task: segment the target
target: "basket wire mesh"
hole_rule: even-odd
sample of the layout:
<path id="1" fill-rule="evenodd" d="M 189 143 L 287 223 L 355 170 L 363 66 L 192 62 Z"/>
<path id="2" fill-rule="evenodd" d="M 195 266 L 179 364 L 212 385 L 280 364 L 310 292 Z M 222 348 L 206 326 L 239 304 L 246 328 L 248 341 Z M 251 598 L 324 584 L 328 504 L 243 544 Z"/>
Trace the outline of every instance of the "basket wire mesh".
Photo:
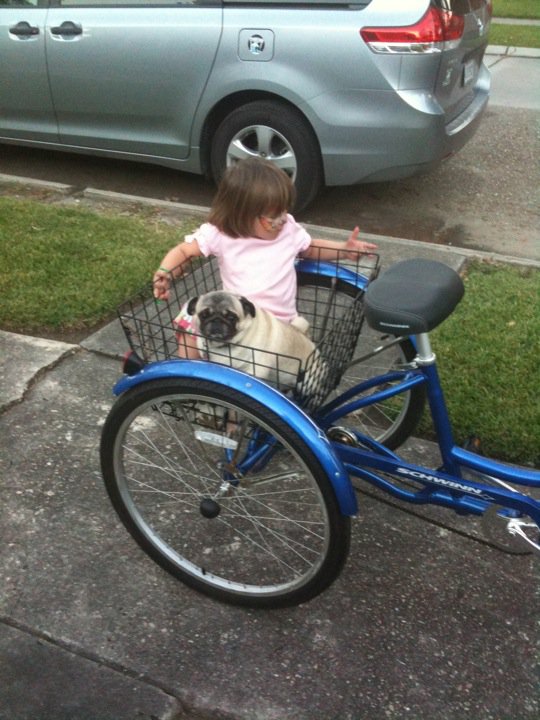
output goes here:
<path id="1" fill-rule="evenodd" d="M 274 352 L 268 347 L 249 347 L 232 343 L 211 353 L 211 361 L 239 369 L 263 380 L 289 395 L 308 412 L 313 412 L 338 384 L 353 356 L 363 322 L 363 288 L 355 286 L 355 275 L 362 275 L 372 279 L 378 274 L 379 260 L 377 255 L 356 253 L 354 258 L 340 251 L 336 260 L 330 263 L 320 260 L 299 261 L 297 265 L 297 311 L 309 324 L 308 337 L 313 341 L 315 348 L 304 363 L 294 356 Z M 144 363 L 175 359 L 180 361 L 174 321 L 183 305 L 191 299 L 222 288 L 217 259 L 211 258 L 193 261 L 171 284 L 168 301 L 155 300 L 151 282 L 118 308 L 118 315 L 124 332 L 131 348 Z M 238 353 L 242 358 L 242 364 L 237 359 Z"/>

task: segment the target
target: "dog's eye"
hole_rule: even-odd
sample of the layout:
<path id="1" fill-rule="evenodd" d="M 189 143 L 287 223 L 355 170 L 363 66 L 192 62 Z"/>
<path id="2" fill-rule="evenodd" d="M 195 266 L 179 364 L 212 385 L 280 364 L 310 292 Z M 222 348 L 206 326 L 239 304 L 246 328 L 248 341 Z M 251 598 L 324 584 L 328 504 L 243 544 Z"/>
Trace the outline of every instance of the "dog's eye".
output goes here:
<path id="1" fill-rule="evenodd" d="M 199 314 L 199 318 L 202 320 L 204 320 L 210 317 L 211 313 L 210 309 L 207 308 L 207 309 L 202 310 Z"/>
<path id="2" fill-rule="evenodd" d="M 234 313 L 230 311 L 226 311 L 224 314 L 225 319 L 232 322 L 236 322 L 238 320 L 238 316 Z"/>

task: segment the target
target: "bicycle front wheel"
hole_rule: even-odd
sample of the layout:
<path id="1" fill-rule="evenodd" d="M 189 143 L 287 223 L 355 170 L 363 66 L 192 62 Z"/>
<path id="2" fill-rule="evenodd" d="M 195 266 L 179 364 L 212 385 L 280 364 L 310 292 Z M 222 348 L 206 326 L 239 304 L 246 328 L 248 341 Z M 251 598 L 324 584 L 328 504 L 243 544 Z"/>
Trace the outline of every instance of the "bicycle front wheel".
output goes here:
<path id="1" fill-rule="evenodd" d="M 161 566 L 193 588 L 221 600 L 254 607 L 277 607 L 301 603 L 320 593 L 338 576 L 348 553 L 351 521 L 340 513 L 334 492 L 321 464 L 297 432 L 270 409 L 246 395 L 212 382 L 178 378 L 141 384 L 118 399 L 104 426 L 101 449 L 102 471 L 109 496 L 121 520 L 140 546 Z"/>

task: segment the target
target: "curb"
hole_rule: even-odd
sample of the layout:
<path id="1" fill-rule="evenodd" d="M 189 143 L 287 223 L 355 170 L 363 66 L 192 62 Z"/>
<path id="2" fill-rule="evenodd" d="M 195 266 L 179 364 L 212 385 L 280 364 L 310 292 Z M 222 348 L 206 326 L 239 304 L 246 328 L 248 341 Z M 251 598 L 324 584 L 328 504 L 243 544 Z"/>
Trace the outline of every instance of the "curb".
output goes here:
<path id="1" fill-rule="evenodd" d="M 18 176 L 12 176 L 0 173 L 0 184 L 18 184 L 52 190 L 67 196 L 76 196 L 106 203 L 117 204 L 150 206 L 181 215 L 196 215 L 204 218 L 210 212 L 208 207 L 138 196 L 93 188 L 86 188 L 82 190 L 66 184 Z M 525 258 L 466 248 L 450 246 L 404 238 L 368 233 L 363 233 L 364 237 L 374 242 L 382 240 L 411 248 L 420 246 L 424 248 L 429 248 L 436 252 L 442 250 L 455 253 L 467 259 L 479 258 L 486 261 L 530 267 L 540 268 L 540 262 L 530 258 Z M 338 236 L 350 232 L 346 229 L 302 223 L 313 233 Z"/>
<path id="2" fill-rule="evenodd" d="M 486 49 L 485 55 L 490 56 L 500 56 L 501 58 L 510 57 L 515 57 L 531 59 L 540 59 L 540 49 L 536 48 L 516 47 L 512 46 L 494 45 L 489 45 Z"/>
<path id="3" fill-rule="evenodd" d="M 540 20 L 536 19 L 520 18 L 496 17 L 492 17 L 491 22 L 494 24 L 522 25 L 535 26 L 540 26 Z"/>

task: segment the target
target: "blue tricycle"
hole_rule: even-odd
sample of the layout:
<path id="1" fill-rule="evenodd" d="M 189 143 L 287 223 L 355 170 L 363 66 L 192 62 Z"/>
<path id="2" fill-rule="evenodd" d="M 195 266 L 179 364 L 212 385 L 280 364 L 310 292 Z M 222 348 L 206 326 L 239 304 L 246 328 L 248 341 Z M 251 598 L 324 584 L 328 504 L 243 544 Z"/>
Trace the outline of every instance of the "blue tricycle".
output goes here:
<path id="1" fill-rule="evenodd" d="M 117 398 L 104 425 L 101 446 L 102 471 L 111 502 L 129 532 L 149 556 L 184 583 L 220 600 L 253 607 L 281 607 L 308 601 L 329 586 L 341 571 L 349 550 L 350 519 L 358 510 L 353 478 L 359 478 L 405 502 L 444 506 L 462 515 L 483 516 L 499 543 L 539 552 L 540 502 L 534 498 L 534 489 L 540 489 L 540 471 L 499 463 L 455 443 L 428 334 L 451 314 L 465 292 L 459 274 L 440 262 L 418 259 L 401 261 L 380 274 L 378 256 L 359 255 L 355 262 L 344 256 L 333 263 L 300 259 L 297 264 L 299 313 L 309 320 L 311 336 L 316 345 L 317 367 L 324 367 L 311 395 L 299 391 L 309 366 L 298 366 L 298 384 L 281 383 L 278 371 L 272 384 L 227 363 L 178 359 L 173 320 L 184 301 L 221 287 L 215 259 L 199 263 L 177 280 L 167 304 L 154 299 L 151 285 L 119 309 L 121 322 L 131 347 L 122 378 L 113 389 Z M 409 463 L 393 452 L 415 429 L 427 399 L 438 441 L 442 463 L 435 469 Z M 269 364 L 279 368 L 280 357 L 267 352 Z"/>

